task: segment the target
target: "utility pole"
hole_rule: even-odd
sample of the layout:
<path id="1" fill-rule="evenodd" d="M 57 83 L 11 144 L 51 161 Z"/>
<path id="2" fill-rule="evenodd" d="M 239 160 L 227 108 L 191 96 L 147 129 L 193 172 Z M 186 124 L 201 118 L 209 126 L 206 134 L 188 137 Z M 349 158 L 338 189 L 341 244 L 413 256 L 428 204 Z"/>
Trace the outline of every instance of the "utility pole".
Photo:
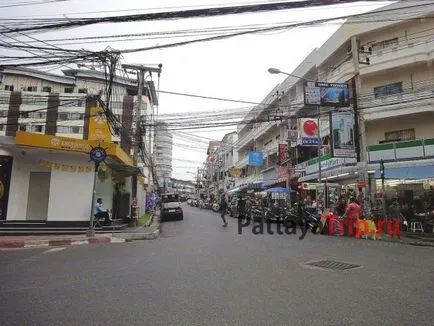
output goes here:
<path id="1" fill-rule="evenodd" d="M 124 70 L 128 69 L 136 71 L 138 80 L 138 87 L 137 98 L 138 102 L 133 115 L 133 120 L 136 126 L 134 136 L 134 140 L 133 157 L 134 165 L 137 166 L 138 160 L 139 147 L 142 142 L 141 123 L 141 115 L 142 101 L 144 82 L 145 74 L 146 72 L 150 73 L 155 72 L 159 74 L 161 73 L 162 65 L 160 64 L 157 68 L 153 67 L 149 67 L 141 65 L 123 64 L 122 67 Z M 132 198 L 136 198 L 137 194 L 137 176 L 133 174 L 132 183 Z M 145 112 L 145 118 L 144 120 L 145 126 L 147 121 L 147 112 Z M 148 182 L 150 187 L 150 173 L 148 173 Z M 148 150 L 150 155 L 152 150 L 149 146 Z M 149 172 L 152 168 L 150 165 L 148 168 Z M 150 128 L 148 128 L 148 133 L 150 133 Z M 152 160 L 150 160 L 151 165 L 152 164 Z M 150 141 L 149 145 L 150 147 L 151 143 Z"/>
<path id="2" fill-rule="evenodd" d="M 320 114 L 321 110 L 319 109 L 322 107 L 318 106 L 317 109 L 317 119 L 318 137 L 318 148 L 317 146 L 318 154 L 318 183 L 321 183 L 322 181 L 322 177 L 321 158 L 321 150 L 322 144 L 321 133 Z"/>

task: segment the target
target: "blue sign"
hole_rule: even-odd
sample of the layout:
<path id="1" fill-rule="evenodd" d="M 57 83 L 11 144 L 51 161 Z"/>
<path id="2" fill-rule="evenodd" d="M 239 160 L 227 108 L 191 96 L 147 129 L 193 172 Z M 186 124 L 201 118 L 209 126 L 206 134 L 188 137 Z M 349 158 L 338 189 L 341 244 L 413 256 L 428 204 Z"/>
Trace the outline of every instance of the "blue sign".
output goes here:
<path id="1" fill-rule="evenodd" d="M 308 146 L 312 146 L 316 145 L 316 146 L 320 145 L 320 143 L 319 138 L 303 137 L 302 140 L 302 145 Z"/>
<path id="2" fill-rule="evenodd" d="M 264 162 L 263 152 L 249 152 L 248 160 L 248 164 L 251 166 L 263 166 Z"/>
<path id="3" fill-rule="evenodd" d="M 107 155 L 105 149 L 100 147 L 96 147 L 92 149 L 90 153 L 90 158 L 93 162 L 98 163 L 99 163 L 103 162 L 106 158 Z"/>

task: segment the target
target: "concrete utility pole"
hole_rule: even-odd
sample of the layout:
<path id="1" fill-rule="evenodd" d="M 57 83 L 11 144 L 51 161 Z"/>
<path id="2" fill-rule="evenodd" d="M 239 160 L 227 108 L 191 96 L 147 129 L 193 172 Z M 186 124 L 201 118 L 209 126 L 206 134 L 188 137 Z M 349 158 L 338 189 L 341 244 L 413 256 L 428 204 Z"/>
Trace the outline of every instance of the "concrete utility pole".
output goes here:
<path id="1" fill-rule="evenodd" d="M 134 136 L 133 159 L 135 166 L 137 166 L 139 149 L 139 146 L 141 142 L 141 116 L 142 100 L 145 74 L 146 72 L 150 73 L 155 72 L 159 74 L 161 73 L 162 65 L 160 64 L 157 68 L 153 67 L 149 67 L 141 65 L 123 64 L 122 67 L 124 69 L 128 69 L 133 70 L 137 72 L 138 84 L 138 90 L 137 94 L 138 102 L 133 115 L 133 120 L 136 126 Z M 135 198 L 137 195 L 137 176 L 134 174 L 132 182 L 132 198 Z M 147 119 L 147 112 L 145 112 L 145 117 L 144 122 L 146 125 Z M 149 142 L 149 155 L 151 150 L 151 142 Z M 150 173 L 148 175 L 148 183 L 150 183 Z M 150 171 L 151 167 L 149 165 L 148 170 Z M 150 132 L 150 128 L 148 128 L 148 132 Z M 151 140 L 151 135 L 149 135 L 149 136 Z M 151 164 L 154 162 L 151 160 Z"/>

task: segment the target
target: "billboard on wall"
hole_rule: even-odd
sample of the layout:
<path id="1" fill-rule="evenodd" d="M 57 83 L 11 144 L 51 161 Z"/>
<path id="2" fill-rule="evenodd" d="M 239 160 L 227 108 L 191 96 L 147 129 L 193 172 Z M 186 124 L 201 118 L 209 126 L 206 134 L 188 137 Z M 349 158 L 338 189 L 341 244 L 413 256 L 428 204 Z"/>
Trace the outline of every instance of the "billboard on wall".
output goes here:
<path id="1" fill-rule="evenodd" d="M 300 119 L 300 131 L 302 146 L 317 146 L 321 143 L 320 142 L 318 135 L 319 128 L 316 119 L 302 118 L 304 119 Z"/>
<path id="2" fill-rule="evenodd" d="M 356 157 L 355 145 L 355 141 L 354 124 L 355 126 L 354 115 L 351 113 L 343 112 L 330 112 L 330 133 L 332 138 L 331 147 L 331 151 L 332 157 L 346 157 L 351 158 Z"/>
<path id="3" fill-rule="evenodd" d="M 248 165 L 253 166 L 263 166 L 264 161 L 263 152 L 258 152 L 250 151 L 248 157 Z"/>
<path id="4" fill-rule="evenodd" d="M 305 82 L 304 89 L 304 101 L 306 105 L 320 106 L 341 107 L 349 107 L 350 103 L 349 88 L 347 84 L 341 83 L 310 82 Z"/>

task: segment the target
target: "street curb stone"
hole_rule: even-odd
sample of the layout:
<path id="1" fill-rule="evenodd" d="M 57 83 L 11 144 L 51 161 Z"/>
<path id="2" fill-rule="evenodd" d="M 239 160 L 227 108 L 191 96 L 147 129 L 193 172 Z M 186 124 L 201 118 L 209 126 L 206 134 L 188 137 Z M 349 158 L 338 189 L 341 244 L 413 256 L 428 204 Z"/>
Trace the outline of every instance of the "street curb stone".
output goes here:
<path id="1" fill-rule="evenodd" d="M 89 244 L 99 244 L 118 243 L 125 242 L 125 239 L 121 239 L 112 237 L 97 237 L 93 238 L 76 240 L 69 239 L 47 240 L 10 240 L 2 241 L 0 237 L 0 249 L 25 248 L 34 248 L 55 247 L 76 245 Z"/>
<path id="2" fill-rule="evenodd" d="M 120 233 L 115 236 L 119 239 L 122 239 L 129 242 L 131 241 L 142 240 L 154 240 L 158 238 L 161 232 L 161 225 L 159 215 L 153 214 L 151 220 L 151 224 L 147 227 L 155 227 L 154 231 L 150 233 Z"/>

